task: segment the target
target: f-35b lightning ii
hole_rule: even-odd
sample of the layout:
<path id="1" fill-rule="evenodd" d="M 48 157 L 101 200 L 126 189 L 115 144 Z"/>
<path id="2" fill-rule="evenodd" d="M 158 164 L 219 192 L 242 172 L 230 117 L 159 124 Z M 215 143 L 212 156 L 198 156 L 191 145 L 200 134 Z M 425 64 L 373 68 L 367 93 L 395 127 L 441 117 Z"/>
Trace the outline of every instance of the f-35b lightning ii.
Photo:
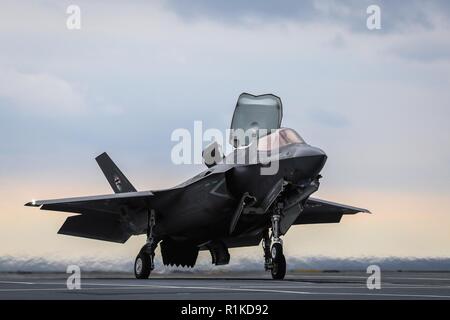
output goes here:
<path id="1" fill-rule="evenodd" d="M 286 273 L 286 264 L 281 237 L 287 233 L 291 226 L 300 224 L 339 223 L 343 215 L 369 211 L 364 209 L 309 197 L 319 188 L 320 173 L 327 159 L 325 152 L 308 144 L 292 129 L 281 127 L 282 113 L 282 103 L 279 97 L 269 94 L 257 96 L 244 93 L 239 96 L 230 129 L 257 132 L 252 141 L 231 135 L 230 142 L 235 148 L 227 157 L 220 155 L 220 148 L 214 143 L 203 151 L 214 160 L 207 163 L 207 169 L 182 184 L 166 190 L 137 191 L 106 153 L 99 155 L 96 160 L 115 193 L 106 195 L 33 201 L 26 204 L 40 209 L 73 213 L 78 214 L 68 217 L 57 233 L 61 234 L 120 243 L 124 243 L 133 235 L 147 234 L 147 241 L 136 257 L 134 271 L 136 278 L 147 279 L 154 268 L 155 250 L 159 244 L 164 265 L 172 265 L 194 267 L 200 250 L 209 250 L 214 265 L 227 265 L 230 259 L 229 248 L 262 245 L 266 270 L 271 271 L 273 279 L 283 279 Z M 268 175 L 262 173 L 275 160 L 277 165 L 277 170 Z M 263 162 L 258 156 L 263 153 L 269 156 Z M 248 151 L 256 146 L 256 158 Z M 230 161 L 238 158 L 246 160 L 240 162 Z M 264 134 L 258 134 L 264 130 L 268 131 Z"/>

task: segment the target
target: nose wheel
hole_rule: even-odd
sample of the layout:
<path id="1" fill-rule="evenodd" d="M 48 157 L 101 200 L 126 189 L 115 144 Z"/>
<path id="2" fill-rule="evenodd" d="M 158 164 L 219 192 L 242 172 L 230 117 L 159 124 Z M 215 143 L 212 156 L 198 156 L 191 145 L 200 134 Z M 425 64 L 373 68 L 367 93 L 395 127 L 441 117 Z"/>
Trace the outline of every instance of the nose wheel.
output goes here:
<path id="1" fill-rule="evenodd" d="M 275 209 L 275 213 L 271 216 L 272 228 L 272 234 L 270 237 L 268 229 L 263 233 L 263 244 L 265 263 L 265 269 L 271 271 L 272 278 L 276 280 L 280 280 L 284 279 L 286 272 L 286 261 L 285 257 L 283 253 L 283 245 L 280 236 L 281 235 L 279 223 L 280 219 L 280 211 L 283 205 L 279 204 Z"/>
<path id="2" fill-rule="evenodd" d="M 278 261 L 273 261 L 272 265 L 271 274 L 273 279 L 276 280 L 280 280 L 284 279 L 286 272 L 286 261 L 284 255 L 281 255 Z"/>
<path id="3" fill-rule="evenodd" d="M 283 250 L 282 243 L 273 243 L 272 245 L 271 252 L 271 256 L 273 261 L 277 261 L 281 260 L 284 256 L 283 254 Z"/>

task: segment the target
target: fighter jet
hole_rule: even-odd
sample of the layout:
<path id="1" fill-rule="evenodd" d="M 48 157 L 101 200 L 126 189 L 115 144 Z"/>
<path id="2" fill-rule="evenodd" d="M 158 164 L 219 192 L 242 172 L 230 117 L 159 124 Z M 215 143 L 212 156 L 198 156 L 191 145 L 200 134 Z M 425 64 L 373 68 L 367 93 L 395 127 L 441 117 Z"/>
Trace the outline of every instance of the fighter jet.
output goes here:
<path id="1" fill-rule="evenodd" d="M 339 223 L 343 215 L 350 215 L 369 210 L 310 197 L 319 187 L 320 173 L 327 159 L 324 151 L 305 142 L 295 130 L 281 127 L 282 115 L 282 103 L 280 97 L 270 94 L 256 96 L 244 92 L 239 96 L 232 119 L 230 141 L 234 148 L 226 157 L 221 154 L 221 147 L 215 142 L 205 148 L 203 154 L 207 168 L 199 174 L 175 187 L 163 190 L 137 191 L 127 178 L 106 153 L 99 155 L 96 160 L 115 194 L 48 200 L 33 201 L 25 204 L 45 210 L 68 212 L 77 214 L 67 218 L 57 233 L 68 235 L 120 243 L 124 243 L 133 235 L 146 234 L 146 242 L 136 257 L 134 267 L 135 278 L 146 279 L 154 268 L 155 250 L 159 244 L 164 265 L 194 267 L 200 250 L 209 250 L 213 265 L 227 265 L 230 260 L 229 248 L 256 246 L 262 244 L 265 270 L 270 271 L 273 279 L 284 279 L 286 272 L 286 261 L 283 251 L 283 237 L 293 225 L 328 223 Z M 236 132 L 251 132 L 251 136 L 238 136 Z"/>

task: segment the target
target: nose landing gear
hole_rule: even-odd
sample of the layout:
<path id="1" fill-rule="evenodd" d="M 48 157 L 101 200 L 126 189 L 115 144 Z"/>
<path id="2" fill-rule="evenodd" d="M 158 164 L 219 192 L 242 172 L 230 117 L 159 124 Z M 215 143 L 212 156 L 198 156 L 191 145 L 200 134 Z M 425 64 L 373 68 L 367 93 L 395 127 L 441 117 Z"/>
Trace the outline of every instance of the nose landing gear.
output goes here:
<path id="1" fill-rule="evenodd" d="M 155 214 L 154 210 L 150 210 L 148 218 L 147 240 L 145 245 L 141 249 L 135 260 L 134 269 L 135 277 L 138 279 L 147 279 L 154 268 L 154 259 L 155 253 L 154 253 L 158 243 L 153 235 L 153 228 L 155 224 Z"/>
<path id="2" fill-rule="evenodd" d="M 275 213 L 271 216 L 272 228 L 272 233 L 271 237 L 268 230 L 265 231 L 263 237 L 263 244 L 265 263 L 265 271 L 270 270 L 273 279 L 278 280 L 284 279 L 286 272 L 286 262 L 285 257 L 283 253 L 283 247 L 282 243 L 279 224 L 280 218 L 280 212 L 282 208 L 282 204 L 279 204 L 275 209 Z"/>

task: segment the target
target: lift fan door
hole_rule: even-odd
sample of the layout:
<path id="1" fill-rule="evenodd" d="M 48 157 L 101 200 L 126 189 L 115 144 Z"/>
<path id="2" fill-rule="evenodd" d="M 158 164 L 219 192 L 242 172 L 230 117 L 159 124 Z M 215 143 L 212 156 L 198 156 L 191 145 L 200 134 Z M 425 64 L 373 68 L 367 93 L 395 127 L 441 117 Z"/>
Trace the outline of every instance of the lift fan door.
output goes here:
<path id="1" fill-rule="evenodd" d="M 233 116 L 231 125 L 230 144 L 237 148 L 238 147 L 246 146 L 250 143 L 248 139 L 243 139 L 241 134 L 240 136 L 236 130 L 240 129 L 244 132 L 249 132 L 248 130 L 254 131 L 258 138 L 264 135 L 264 132 L 259 131 L 259 129 L 265 129 L 268 131 L 280 128 L 282 119 L 282 103 L 280 98 L 271 94 L 267 94 L 256 96 L 246 93 L 244 93 L 239 96 Z"/>

